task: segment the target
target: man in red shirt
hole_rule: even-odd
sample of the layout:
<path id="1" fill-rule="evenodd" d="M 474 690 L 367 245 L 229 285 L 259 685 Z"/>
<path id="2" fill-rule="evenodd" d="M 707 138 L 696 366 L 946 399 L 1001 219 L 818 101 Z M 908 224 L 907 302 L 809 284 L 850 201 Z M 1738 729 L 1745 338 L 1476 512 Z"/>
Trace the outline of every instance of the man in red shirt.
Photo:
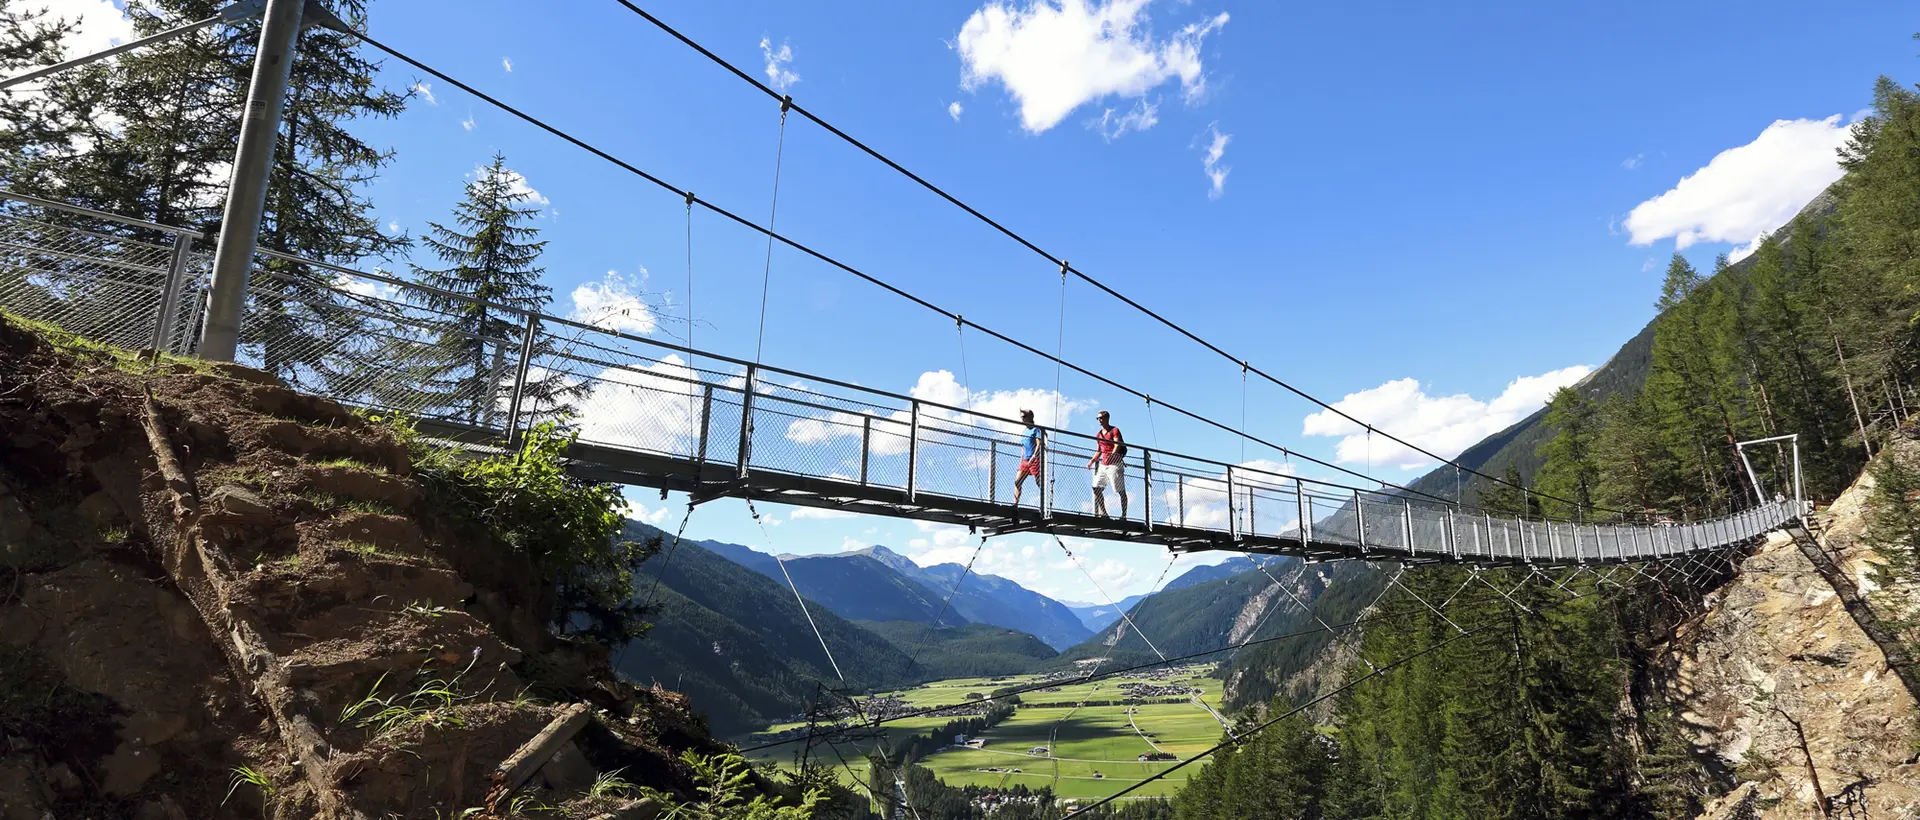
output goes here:
<path id="1" fill-rule="evenodd" d="M 1123 460 L 1126 448 L 1120 429 L 1110 424 L 1110 417 L 1108 411 L 1102 410 L 1096 416 L 1102 430 L 1096 435 L 1096 452 L 1087 464 L 1093 471 L 1092 489 L 1095 513 L 1104 517 L 1108 516 L 1104 498 L 1104 490 L 1110 487 L 1116 491 L 1120 500 L 1122 520 L 1127 516 L 1128 499 L 1125 485 Z"/>

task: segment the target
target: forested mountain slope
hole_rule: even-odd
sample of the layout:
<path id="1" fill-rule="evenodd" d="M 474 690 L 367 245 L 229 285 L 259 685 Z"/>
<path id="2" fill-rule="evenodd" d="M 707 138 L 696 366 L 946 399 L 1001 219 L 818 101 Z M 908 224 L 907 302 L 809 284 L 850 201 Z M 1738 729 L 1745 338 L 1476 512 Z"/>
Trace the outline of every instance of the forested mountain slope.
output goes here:
<path id="1" fill-rule="evenodd" d="M 669 562 L 662 556 L 648 562 L 636 582 L 638 596 L 646 599 L 662 566 L 667 570 L 649 619 L 654 625 L 647 635 L 630 643 L 617 657 L 618 672 L 643 685 L 655 682 L 692 695 L 694 708 L 707 713 L 716 733 L 731 734 L 802 712 L 822 683 L 838 685 L 836 674 L 789 589 L 691 542 L 681 542 Z M 883 638 L 812 602 L 811 615 L 851 686 L 889 688 L 918 682 L 926 677 L 904 652 Z M 646 538 L 659 530 L 629 521 L 629 537 Z"/>

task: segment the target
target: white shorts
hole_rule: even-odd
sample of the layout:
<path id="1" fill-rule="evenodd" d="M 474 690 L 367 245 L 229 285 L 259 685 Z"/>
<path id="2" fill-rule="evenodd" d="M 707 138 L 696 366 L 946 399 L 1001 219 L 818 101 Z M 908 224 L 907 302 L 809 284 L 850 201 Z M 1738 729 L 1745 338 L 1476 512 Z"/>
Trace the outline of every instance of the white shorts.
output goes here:
<path id="1" fill-rule="evenodd" d="M 1101 490 L 1112 488 L 1124 493 L 1124 464 L 1115 463 L 1098 465 L 1094 468 L 1092 488 L 1096 490 Z"/>

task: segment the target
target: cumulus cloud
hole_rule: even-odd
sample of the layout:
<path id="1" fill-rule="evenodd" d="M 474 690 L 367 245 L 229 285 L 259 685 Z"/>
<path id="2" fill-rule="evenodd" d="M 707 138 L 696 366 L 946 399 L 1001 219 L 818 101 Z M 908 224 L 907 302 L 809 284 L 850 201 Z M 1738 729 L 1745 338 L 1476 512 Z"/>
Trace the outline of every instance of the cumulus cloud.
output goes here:
<path id="1" fill-rule="evenodd" d="M 666 523 L 673 510 L 666 507 L 651 508 L 630 498 L 625 499 L 626 507 L 624 517 L 656 526 Z"/>
<path id="2" fill-rule="evenodd" d="M 1204 66 L 1200 51 L 1203 40 L 1229 22 L 1226 12 L 1180 28 L 1164 39 L 1154 36 L 1145 12 L 1149 0 L 991 0 L 967 18 L 954 43 L 962 62 L 962 86 L 970 91 L 998 82 L 1018 103 L 1023 129 L 1036 134 L 1052 128 L 1079 106 L 1112 96 L 1138 98 L 1168 82 L 1177 80 L 1187 101 L 1198 101 L 1206 91 Z"/>
<path id="3" fill-rule="evenodd" d="M 50 17 L 72 22 L 77 27 L 63 39 L 64 57 L 71 59 L 95 53 L 133 39 L 135 34 L 132 22 L 112 0 L 49 0 L 35 5 L 46 8 Z"/>
<path id="4" fill-rule="evenodd" d="M 1681 179 L 1673 188 L 1634 207 L 1625 221 L 1633 245 L 1644 246 L 1671 236 L 1678 250 L 1700 242 L 1722 242 L 1743 245 L 1732 254 L 1736 259 L 1750 252 L 1759 237 L 1782 226 L 1806 203 L 1842 175 L 1835 154 L 1848 138 L 1849 130 L 1838 114 L 1822 119 L 1776 120 L 1750 143 L 1722 151 L 1706 165 Z"/>
<path id="5" fill-rule="evenodd" d="M 1203 170 L 1210 183 L 1208 197 L 1215 200 L 1223 194 L 1226 180 L 1231 171 L 1230 167 L 1222 164 L 1224 153 L 1232 137 L 1219 131 L 1215 122 L 1207 126 L 1210 138 L 1203 157 Z"/>
<path id="6" fill-rule="evenodd" d="M 691 455 L 699 433 L 700 388 L 690 367 L 676 354 L 670 354 L 655 363 L 636 367 L 605 368 L 585 382 L 586 396 L 573 400 L 582 441 L 685 456 Z"/>
<path id="7" fill-rule="evenodd" d="M 1032 388 L 971 391 L 959 384 L 950 370 L 924 372 L 909 392 L 912 397 L 999 419 L 1018 419 L 1020 409 L 1033 409 L 1037 424 L 1058 428 L 1070 427 L 1074 415 L 1092 406 L 1049 390 Z M 842 438 L 860 438 L 871 424 L 871 453 L 882 457 L 907 453 L 911 431 L 911 414 L 904 410 L 869 417 L 844 411 L 790 421 L 785 438 L 799 444 L 820 444 Z M 923 442 L 936 437 L 943 426 L 969 426 L 984 422 L 1010 436 L 1023 429 L 1014 421 L 990 421 L 971 415 L 965 416 L 937 408 L 925 407 L 922 414 Z"/>
<path id="8" fill-rule="evenodd" d="M 777 90 L 784 91 L 800 81 L 800 76 L 792 70 L 793 52 L 789 43 L 783 41 L 776 49 L 772 44 L 770 38 L 763 37 L 759 44 L 764 57 L 764 72 L 770 85 Z"/>
<path id="9" fill-rule="evenodd" d="M 571 292 L 572 309 L 568 318 L 598 327 L 643 335 L 652 333 L 657 327 L 657 315 L 653 306 L 642 297 L 645 272 L 642 268 L 641 282 L 635 282 L 615 271 L 609 269 L 601 281 L 582 284 Z"/>
<path id="10" fill-rule="evenodd" d="M 417 81 L 410 89 L 429 105 L 437 106 L 438 102 L 430 84 L 423 81 Z"/>
<path id="11" fill-rule="evenodd" d="M 476 179 L 495 174 L 506 184 L 510 194 L 524 202 L 544 208 L 550 204 L 549 199 L 531 187 L 524 175 L 510 168 L 503 168 L 496 172 L 488 165 L 477 165 L 475 170 L 470 176 Z"/>
<path id="12" fill-rule="evenodd" d="M 1542 374 L 1515 378 L 1500 395 L 1486 402 L 1464 394 L 1437 396 L 1428 394 L 1416 379 L 1404 378 L 1349 395 L 1334 404 L 1337 409 L 1449 459 L 1489 435 L 1506 428 L 1543 406 L 1556 390 L 1579 381 L 1593 370 L 1587 365 L 1576 365 Z M 1367 435 L 1365 430 L 1327 410 L 1306 416 L 1303 425 L 1304 435 L 1338 437 L 1335 460 L 1344 464 L 1368 464 L 1410 469 L 1433 463 L 1431 459 L 1383 437 Z"/>
<path id="13" fill-rule="evenodd" d="M 502 62 L 503 68 L 505 72 L 510 73 L 513 71 L 513 65 L 510 59 L 511 58 L 503 57 Z"/>
<path id="14" fill-rule="evenodd" d="M 460 123 L 464 130 L 470 132 L 474 130 L 476 125 L 475 119 L 471 112 L 470 112 L 468 117 L 461 121 Z"/>
<path id="15" fill-rule="evenodd" d="M 1136 102 L 1132 109 L 1123 114 L 1112 108 L 1105 109 L 1100 117 L 1089 122 L 1089 127 L 1100 133 L 1104 139 L 1110 142 L 1130 132 L 1144 131 L 1157 124 L 1157 104 L 1143 100 Z"/>
<path id="16" fill-rule="evenodd" d="M 960 118 L 964 110 L 962 103 L 955 101 L 948 104 L 947 111 L 952 119 L 957 122 Z"/>

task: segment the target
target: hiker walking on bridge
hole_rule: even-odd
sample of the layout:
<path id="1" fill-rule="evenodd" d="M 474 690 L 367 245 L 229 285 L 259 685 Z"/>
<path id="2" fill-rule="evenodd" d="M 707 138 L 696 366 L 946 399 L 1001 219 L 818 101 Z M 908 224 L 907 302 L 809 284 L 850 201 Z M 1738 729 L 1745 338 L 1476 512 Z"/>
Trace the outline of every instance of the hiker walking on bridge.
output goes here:
<path id="1" fill-rule="evenodd" d="M 1015 507 L 1019 506 L 1024 482 L 1030 475 L 1034 478 L 1037 486 L 1042 479 L 1042 467 L 1044 456 L 1040 429 L 1036 426 L 1033 410 L 1023 409 L 1020 413 L 1021 421 L 1026 425 L 1026 430 L 1022 436 L 1023 452 L 1016 474 L 1013 503 Z"/>
<path id="2" fill-rule="evenodd" d="M 1120 517 L 1124 520 L 1127 515 L 1128 498 L 1125 486 L 1123 460 L 1127 449 L 1121 430 L 1116 426 L 1111 425 L 1109 411 L 1102 410 L 1096 416 L 1102 430 L 1096 435 L 1097 442 L 1096 451 L 1087 466 L 1093 470 L 1092 488 L 1095 514 L 1105 517 L 1109 515 L 1105 506 L 1104 490 L 1110 487 L 1116 491 L 1120 500 L 1121 512 Z"/>

